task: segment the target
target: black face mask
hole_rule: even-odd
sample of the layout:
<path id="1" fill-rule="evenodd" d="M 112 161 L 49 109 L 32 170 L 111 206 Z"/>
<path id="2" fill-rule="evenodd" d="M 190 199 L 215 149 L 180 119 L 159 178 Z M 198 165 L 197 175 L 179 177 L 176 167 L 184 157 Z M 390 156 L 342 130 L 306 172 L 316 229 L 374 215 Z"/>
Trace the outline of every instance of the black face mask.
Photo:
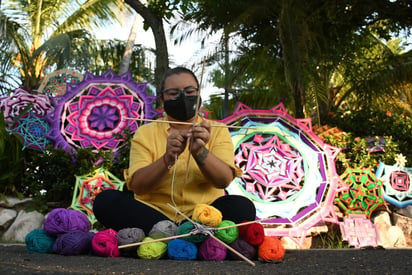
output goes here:
<path id="1" fill-rule="evenodd" d="M 198 96 L 186 96 L 180 93 L 179 97 L 174 100 L 170 100 L 164 101 L 164 109 L 167 114 L 171 117 L 177 120 L 182 121 L 187 121 L 195 116 L 196 112 L 196 107 Z M 199 104 L 199 108 L 200 106 L 202 104 Z"/>

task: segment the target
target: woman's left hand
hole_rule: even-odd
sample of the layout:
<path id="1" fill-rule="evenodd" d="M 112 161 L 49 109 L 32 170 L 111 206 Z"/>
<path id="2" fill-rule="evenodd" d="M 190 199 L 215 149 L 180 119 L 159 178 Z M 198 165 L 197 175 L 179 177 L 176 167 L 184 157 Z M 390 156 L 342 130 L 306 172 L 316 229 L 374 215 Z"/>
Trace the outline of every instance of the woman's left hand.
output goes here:
<path id="1" fill-rule="evenodd" d="M 206 121 L 202 121 L 201 123 L 192 127 L 189 131 L 188 136 L 192 138 L 191 151 L 192 154 L 195 155 L 199 154 L 203 149 L 208 142 L 210 137 L 210 126 Z"/>

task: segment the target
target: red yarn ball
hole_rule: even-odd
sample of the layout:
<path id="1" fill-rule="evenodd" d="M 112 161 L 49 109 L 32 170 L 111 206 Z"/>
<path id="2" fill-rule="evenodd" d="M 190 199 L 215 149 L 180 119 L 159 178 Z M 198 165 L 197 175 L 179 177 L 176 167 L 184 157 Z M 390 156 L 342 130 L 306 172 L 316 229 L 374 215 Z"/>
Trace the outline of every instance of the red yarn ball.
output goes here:
<path id="1" fill-rule="evenodd" d="M 239 231 L 239 238 L 240 238 L 246 241 L 250 244 L 253 245 L 258 246 L 264 241 L 265 235 L 264 228 L 262 224 L 255 222 L 257 223 L 253 223 L 241 226 L 238 227 Z"/>
<path id="2" fill-rule="evenodd" d="M 117 233 L 115 230 L 111 229 L 106 229 L 95 234 L 92 240 L 92 248 L 94 253 L 99 256 L 108 257 L 116 257 L 120 256 L 120 251 L 118 247 L 118 244 Z"/>
<path id="3" fill-rule="evenodd" d="M 285 254 L 285 250 L 280 240 L 276 237 L 270 236 L 265 236 L 264 240 L 260 246 L 258 248 L 258 256 L 259 260 L 268 261 L 281 261 L 283 258 Z"/>

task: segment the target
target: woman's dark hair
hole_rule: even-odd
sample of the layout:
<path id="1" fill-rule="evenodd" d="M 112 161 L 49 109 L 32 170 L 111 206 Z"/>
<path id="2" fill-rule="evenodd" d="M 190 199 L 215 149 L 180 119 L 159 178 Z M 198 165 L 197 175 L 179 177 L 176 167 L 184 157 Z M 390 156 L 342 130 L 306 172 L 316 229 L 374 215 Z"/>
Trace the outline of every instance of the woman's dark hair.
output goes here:
<path id="1" fill-rule="evenodd" d="M 161 96 L 164 90 L 164 88 L 165 82 L 167 78 L 173 75 L 184 73 L 188 73 L 188 74 L 192 75 L 195 80 L 197 84 L 197 87 L 200 88 L 199 85 L 200 85 L 198 80 L 196 76 L 193 71 L 184 67 L 176 67 L 167 71 L 163 76 L 159 92 L 158 91 L 158 96 Z"/>

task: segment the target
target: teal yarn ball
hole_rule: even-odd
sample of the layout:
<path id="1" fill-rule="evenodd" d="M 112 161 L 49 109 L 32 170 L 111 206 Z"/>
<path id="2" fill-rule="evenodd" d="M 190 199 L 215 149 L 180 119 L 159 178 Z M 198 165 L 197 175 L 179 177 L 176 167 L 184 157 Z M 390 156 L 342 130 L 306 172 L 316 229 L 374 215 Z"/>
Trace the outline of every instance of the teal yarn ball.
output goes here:
<path id="1" fill-rule="evenodd" d="M 194 225 L 189 221 L 186 221 L 179 226 L 177 231 L 177 235 L 180 235 L 189 233 L 194 229 Z M 208 236 L 205 234 L 195 234 L 190 236 L 182 237 L 181 239 L 194 243 L 200 243 L 204 241 Z"/>
<path id="2" fill-rule="evenodd" d="M 45 229 L 34 229 L 26 235 L 25 239 L 26 249 L 29 253 L 53 253 L 53 246 L 55 242 L 55 238 L 51 236 L 48 235 L 44 230 Z"/>
<path id="3" fill-rule="evenodd" d="M 237 227 L 235 226 L 224 229 L 219 230 L 219 228 L 235 225 L 236 224 L 232 221 L 228 220 L 224 220 L 217 226 L 217 230 L 215 233 L 215 237 L 228 244 L 230 244 L 236 240 L 239 236 L 239 231 Z"/>

